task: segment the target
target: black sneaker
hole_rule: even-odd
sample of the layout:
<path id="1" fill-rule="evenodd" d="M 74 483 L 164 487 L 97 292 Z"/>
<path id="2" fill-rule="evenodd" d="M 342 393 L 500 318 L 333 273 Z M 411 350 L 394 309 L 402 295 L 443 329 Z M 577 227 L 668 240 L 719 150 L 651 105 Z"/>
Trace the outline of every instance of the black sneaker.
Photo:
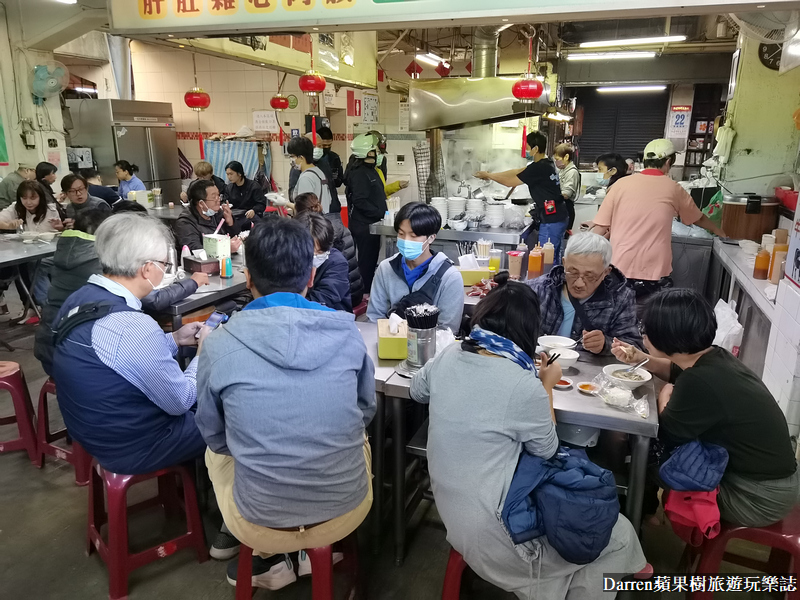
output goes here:
<path id="1" fill-rule="evenodd" d="M 278 590 L 296 581 L 296 577 L 291 559 L 288 554 L 278 554 L 266 559 L 253 555 L 252 560 L 252 579 L 251 586 L 271 590 Z M 227 579 L 230 584 L 235 587 L 238 570 L 239 557 L 228 563 L 227 570 Z"/>
<path id="2" fill-rule="evenodd" d="M 223 523 L 223 524 L 212 545 L 209 552 L 210 556 L 216 560 L 225 561 L 232 559 L 240 552 L 240 541 L 234 537 Z"/>

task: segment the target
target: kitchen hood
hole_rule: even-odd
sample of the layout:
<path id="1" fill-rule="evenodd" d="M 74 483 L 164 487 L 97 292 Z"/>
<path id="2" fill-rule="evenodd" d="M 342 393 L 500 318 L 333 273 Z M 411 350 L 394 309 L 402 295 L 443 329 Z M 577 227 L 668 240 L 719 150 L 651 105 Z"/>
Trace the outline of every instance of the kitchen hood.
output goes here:
<path id="1" fill-rule="evenodd" d="M 522 103 L 512 95 L 512 86 L 519 77 L 453 78 L 434 80 L 412 80 L 409 85 L 409 94 L 410 130 L 421 131 L 438 128 L 448 130 L 477 125 L 507 121 L 527 117 L 542 115 L 552 110 L 548 101 L 550 90 L 547 84 L 541 98 L 531 103 Z"/>

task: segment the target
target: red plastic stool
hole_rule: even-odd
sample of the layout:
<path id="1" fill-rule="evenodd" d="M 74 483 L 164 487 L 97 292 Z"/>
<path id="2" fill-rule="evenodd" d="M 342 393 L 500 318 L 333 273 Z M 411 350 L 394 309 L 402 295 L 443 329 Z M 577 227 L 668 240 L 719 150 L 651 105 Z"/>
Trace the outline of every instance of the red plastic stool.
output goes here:
<path id="1" fill-rule="evenodd" d="M 32 403 L 23 372 L 18 363 L 0 361 L 0 389 L 5 389 L 11 393 L 15 414 L 11 416 L 0 418 L 0 425 L 17 424 L 19 437 L 10 441 L 0 443 L 0 453 L 14 451 L 22 449 L 26 450 L 31 461 L 35 465 L 39 466 L 38 459 L 36 435 L 34 427 L 34 413 Z"/>
<path id="2" fill-rule="evenodd" d="M 192 547 L 196 550 L 199 563 L 209 559 L 194 484 L 188 471 L 183 467 L 177 466 L 142 475 L 128 475 L 111 473 L 93 461 L 90 477 L 87 540 L 87 556 L 96 549 L 107 566 L 109 573 L 109 596 L 111 600 L 124 600 L 128 593 L 128 576 L 133 570 L 170 555 L 181 549 Z M 128 510 L 138 510 L 161 504 L 169 515 L 180 512 L 176 475 L 182 479 L 187 529 L 185 534 L 156 546 L 135 554 L 130 554 L 128 544 Z M 127 504 L 127 491 L 133 484 L 158 478 L 159 495 L 129 508 Z M 102 526 L 108 524 L 107 543 L 100 534 Z M 104 490 L 107 496 L 108 514 L 104 508 Z"/>
<path id="3" fill-rule="evenodd" d="M 357 317 L 364 315 L 366 313 L 368 306 L 368 300 L 363 300 L 360 304 L 353 308 L 353 314 Z"/>
<path id="4" fill-rule="evenodd" d="M 775 524 L 761 528 L 723 525 L 718 536 L 705 542 L 700 550 L 701 554 L 696 574 L 717 575 L 722 560 L 772 575 L 791 573 L 796 575 L 796 571 L 800 564 L 800 506 L 795 506 L 787 517 Z M 772 548 L 768 562 L 760 561 L 725 552 L 728 542 L 734 539 L 742 539 Z M 694 600 L 712 600 L 714 592 L 694 592 L 690 597 Z M 787 592 L 788 600 L 800 600 L 800 591 Z M 792 560 L 795 565 L 792 570 Z"/>
<path id="5" fill-rule="evenodd" d="M 310 559 L 312 570 L 312 600 L 334 600 L 332 545 L 305 550 Z M 258 588 L 251 587 L 252 575 L 252 549 L 242 543 L 240 550 L 239 557 L 235 600 L 249 600 Z M 345 597 L 349 599 L 358 597 L 361 589 L 360 574 L 358 563 L 358 542 L 355 530 L 342 541 L 344 554 L 344 562 L 347 566 L 352 576 L 352 583 Z"/>
<path id="6" fill-rule="evenodd" d="M 462 576 L 467 565 L 462 556 L 455 549 L 451 548 L 446 572 L 442 594 L 442 600 L 459 600 Z"/>
<path id="7" fill-rule="evenodd" d="M 48 395 L 56 395 L 56 389 L 55 382 L 51 379 L 47 379 L 40 392 L 37 416 L 37 431 L 38 467 L 42 468 L 45 455 L 49 455 L 72 464 L 75 468 L 75 480 L 77 485 L 85 487 L 89 483 L 91 463 L 92 459 L 77 442 L 73 440 L 71 449 L 56 446 L 53 442 L 67 437 L 67 432 L 65 428 L 55 432 L 50 432 L 49 418 Z"/>

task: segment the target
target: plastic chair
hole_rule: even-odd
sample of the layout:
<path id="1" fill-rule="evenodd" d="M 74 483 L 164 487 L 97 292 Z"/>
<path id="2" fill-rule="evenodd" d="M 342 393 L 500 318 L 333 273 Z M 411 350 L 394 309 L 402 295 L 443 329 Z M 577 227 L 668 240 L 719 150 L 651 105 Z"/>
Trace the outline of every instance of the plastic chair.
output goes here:
<path id="1" fill-rule="evenodd" d="M 357 317 L 364 315 L 366 313 L 368 306 L 368 300 L 364 300 L 358 305 L 353 308 L 353 314 Z"/>
<path id="2" fill-rule="evenodd" d="M 26 450 L 31 462 L 38 467 L 42 466 L 38 462 L 37 441 L 34 425 L 34 413 L 31 399 L 24 376 L 19 364 L 15 362 L 0 361 L 0 389 L 6 389 L 11 395 L 15 414 L 7 417 L 0 418 L 0 425 L 7 425 L 16 423 L 19 431 L 19 437 L 6 442 L 0 442 L 0 453 L 22 450 Z"/>
<path id="3" fill-rule="evenodd" d="M 717 575 L 722 560 L 765 573 L 775 575 L 791 573 L 795 575 L 800 562 L 800 505 L 795 507 L 782 521 L 766 527 L 748 527 L 723 525 L 718 536 L 705 542 L 700 550 L 700 559 L 696 574 Z M 725 552 L 728 542 L 734 539 L 741 539 L 767 546 L 771 548 L 769 559 L 765 562 Z M 690 595 L 691 600 L 712 600 L 714 592 L 695 592 Z M 787 593 L 788 600 L 800 600 L 800 591 L 791 591 Z"/>
<path id="4" fill-rule="evenodd" d="M 455 549 L 451 548 L 445 576 L 442 594 L 442 600 L 459 600 L 462 576 L 467 565 L 462 556 Z"/>
<path id="5" fill-rule="evenodd" d="M 305 550 L 310 559 L 312 570 L 312 600 L 334 600 L 333 569 L 332 545 Z M 251 587 L 252 575 L 252 548 L 242 544 L 240 549 L 236 585 L 235 600 L 250 600 L 258 588 Z M 345 597 L 349 599 L 359 597 L 361 592 L 360 572 L 358 562 L 358 544 L 357 535 L 355 531 L 342 541 L 344 554 L 344 562 L 352 576 L 352 582 Z"/>
<path id="6" fill-rule="evenodd" d="M 69 463 L 75 467 L 75 483 L 80 486 L 85 486 L 89 483 L 91 463 L 92 459 L 79 444 L 73 440 L 69 449 L 54 444 L 53 442 L 68 437 L 66 428 L 54 432 L 50 432 L 49 418 L 48 395 L 56 395 L 56 389 L 55 382 L 51 379 L 47 379 L 40 392 L 37 415 L 37 438 L 38 468 L 43 467 L 45 455 L 49 455 Z"/>
<path id="7" fill-rule="evenodd" d="M 128 576 L 133 570 L 186 548 L 194 548 L 201 563 L 209 559 L 196 494 L 195 486 L 187 469 L 179 465 L 143 475 L 130 475 L 111 473 L 93 461 L 91 472 L 89 491 L 87 540 L 87 556 L 96 549 L 107 566 L 109 573 L 109 596 L 111 600 L 125 600 L 128 594 Z M 128 512 L 159 505 L 163 506 L 168 515 L 180 513 L 180 503 L 175 476 L 181 477 L 183 488 L 183 500 L 187 523 L 187 533 L 135 554 L 130 553 L 128 543 Z M 127 491 L 132 485 L 154 478 L 158 479 L 158 496 L 130 507 L 127 506 Z M 108 524 L 107 541 L 103 540 L 100 532 L 102 525 Z M 107 497 L 108 513 L 104 507 L 104 491 Z"/>

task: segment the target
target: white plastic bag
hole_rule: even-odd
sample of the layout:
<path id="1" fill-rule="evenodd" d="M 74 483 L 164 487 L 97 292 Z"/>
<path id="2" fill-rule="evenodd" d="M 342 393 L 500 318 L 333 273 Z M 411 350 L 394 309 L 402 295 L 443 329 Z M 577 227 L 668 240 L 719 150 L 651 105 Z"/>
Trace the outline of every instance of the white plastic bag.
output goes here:
<path id="1" fill-rule="evenodd" d="M 713 344 L 722 347 L 738 357 L 740 348 L 743 338 L 743 326 L 739 323 L 736 311 L 736 303 L 732 301 L 729 305 L 724 300 L 720 299 L 716 305 L 714 310 L 717 322 L 717 330 Z"/>

